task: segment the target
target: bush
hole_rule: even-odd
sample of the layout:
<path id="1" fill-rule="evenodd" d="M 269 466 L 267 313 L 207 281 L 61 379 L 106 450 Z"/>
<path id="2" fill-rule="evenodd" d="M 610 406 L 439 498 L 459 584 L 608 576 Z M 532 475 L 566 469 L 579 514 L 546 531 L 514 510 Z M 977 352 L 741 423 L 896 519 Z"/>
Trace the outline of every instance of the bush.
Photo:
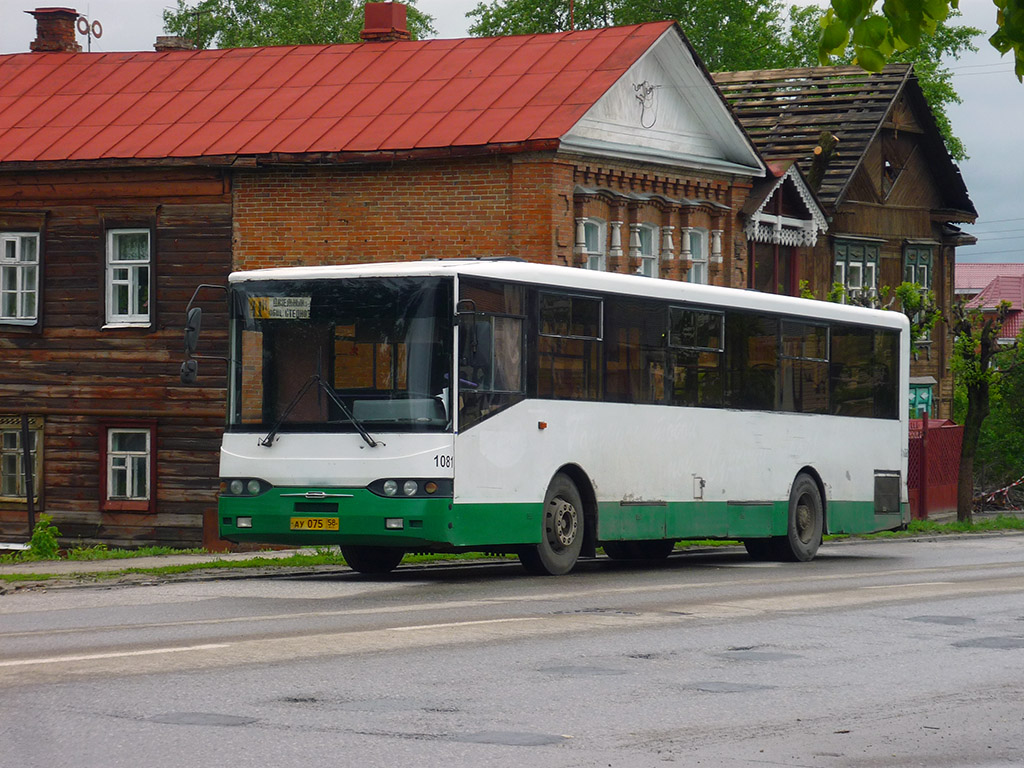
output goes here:
<path id="1" fill-rule="evenodd" d="M 23 555 L 24 559 L 40 560 L 59 559 L 59 531 L 52 523 L 52 517 L 44 513 L 39 518 L 33 530 L 29 543 L 29 549 Z"/>

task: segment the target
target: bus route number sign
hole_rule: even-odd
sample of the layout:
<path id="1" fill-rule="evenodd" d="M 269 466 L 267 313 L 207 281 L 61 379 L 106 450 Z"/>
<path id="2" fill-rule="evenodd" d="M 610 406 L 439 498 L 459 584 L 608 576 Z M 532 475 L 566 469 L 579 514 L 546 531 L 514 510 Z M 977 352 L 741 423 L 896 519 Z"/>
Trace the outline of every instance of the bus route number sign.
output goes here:
<path id="1" fill-rule="evenodd" d="M 295 296 L 259 297 L 253 296 L 248 298 L 254 319 L 299 319 L 308 320 L 310 317 L 311 297 L 307 296 Z"/>

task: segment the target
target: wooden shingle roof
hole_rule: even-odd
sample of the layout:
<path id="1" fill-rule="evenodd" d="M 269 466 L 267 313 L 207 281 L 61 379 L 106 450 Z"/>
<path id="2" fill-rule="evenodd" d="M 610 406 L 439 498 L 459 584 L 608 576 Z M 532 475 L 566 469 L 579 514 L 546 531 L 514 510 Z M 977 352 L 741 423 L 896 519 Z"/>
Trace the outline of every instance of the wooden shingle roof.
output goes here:
<path id="1" fill-rule="evenodd" d="M 910 64 L 889 64 L 881 73 L 869 73 L 856 66 L 819 67 L 715 73 L 713 77 L 745 129 L 764 157 L 769 160 L 797 158 L 805 173 L 809 172 L 822 133 L 827 131 L 838 139 L 838 152 L 824 171 L 817 193 L 824 205 L 833 208 L 840 204 L 870 145 L 879 133 L 898 99 L 903 96 L 910 102 L 925 131 L 924 137 L 935 174 L 951 209 L 964 212 L 970 217 L 977 215 L 959 171 L 946 149 Z"/>

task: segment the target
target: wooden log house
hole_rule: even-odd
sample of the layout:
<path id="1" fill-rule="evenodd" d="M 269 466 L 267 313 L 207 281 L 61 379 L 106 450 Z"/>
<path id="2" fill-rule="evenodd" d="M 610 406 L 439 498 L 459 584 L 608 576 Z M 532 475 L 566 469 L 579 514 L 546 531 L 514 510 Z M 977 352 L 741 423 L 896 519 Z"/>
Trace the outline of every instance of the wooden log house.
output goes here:
<path id="1" fill-rule="evenodd" d="M 892 301 L 891 289 L 904 281 L 915 282 L 934 292 L 940 311 L 948 318 L 953 304 L 956 248 L 977 241 L 955 225 L 974 222 L 978 215 L 958 169 L 949 154 L 910 64 L 891 64 L 878 74 L 869 74 L 857 67 L 827 67 L 722 73 L 713 75 L 735 114 L 766 159 L 774 164 L 798 161 L 830 221 L 827 235 L 811 249 L 774 248 L 751 236 L 749 287 L 797 294 L 802 279 L 817 298 L 826 297 L 835 281 L 844 285 L 849 299 L 885 305 Z M 916 415 L 925 410 L 938 419 L 952 417 L 953 378 L 950 363 L 952 336 L 941 322 L 919 346 L 911 367 L 912 410 Z"/>

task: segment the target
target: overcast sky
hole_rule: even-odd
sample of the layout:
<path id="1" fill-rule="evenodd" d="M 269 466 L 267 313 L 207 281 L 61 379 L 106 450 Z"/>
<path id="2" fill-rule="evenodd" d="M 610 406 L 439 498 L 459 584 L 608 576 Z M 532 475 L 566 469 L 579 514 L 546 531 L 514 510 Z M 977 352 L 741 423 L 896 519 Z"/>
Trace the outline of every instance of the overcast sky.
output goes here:
<path id="1" fill-rule="evenodd" d="M 1024 235 L 1024 145 L 1019 141 L 1024 127 L 1024 88 L 1013 75 L 1011 59 L 1000 56 L 987 42 L 987 35 L 976 40 L 980 51 L 950 63 L 954 76 L 954 85 L 964 102 L 949 109 L 954 131 L 965 141 L 970 158 L 959 165 L 979 215 L 978 224 L 964 228 L 979 237 L 978 245 L 958 251 L 960 261 L 1024 261 L 1024 246 L 1018 245 Z M 156 36 L 162 34 L 162 9 L 174 5 L 166 0 L 80 0 L 77 4 L 71 0 L 60 4 L 73 8 L 102 23 L 102 38 L 92 40 L 92 51 L 151 50 Z M 58 4 L 17 0 L 0 0 L 0 53 L 26 52 L 35 35 L 35 21 L 23 11 Z M 468 24 L 465 15 L 479 0 L 418 0 L 417 7 L 434 17 L 439 38 L 465 37 Z M 995 8 L 991 0 L 959 0 L 964 22 L 990 33 L 994 30 Z M 84 49 L 89 44 L 84 37 L 80 40 Z"/>

